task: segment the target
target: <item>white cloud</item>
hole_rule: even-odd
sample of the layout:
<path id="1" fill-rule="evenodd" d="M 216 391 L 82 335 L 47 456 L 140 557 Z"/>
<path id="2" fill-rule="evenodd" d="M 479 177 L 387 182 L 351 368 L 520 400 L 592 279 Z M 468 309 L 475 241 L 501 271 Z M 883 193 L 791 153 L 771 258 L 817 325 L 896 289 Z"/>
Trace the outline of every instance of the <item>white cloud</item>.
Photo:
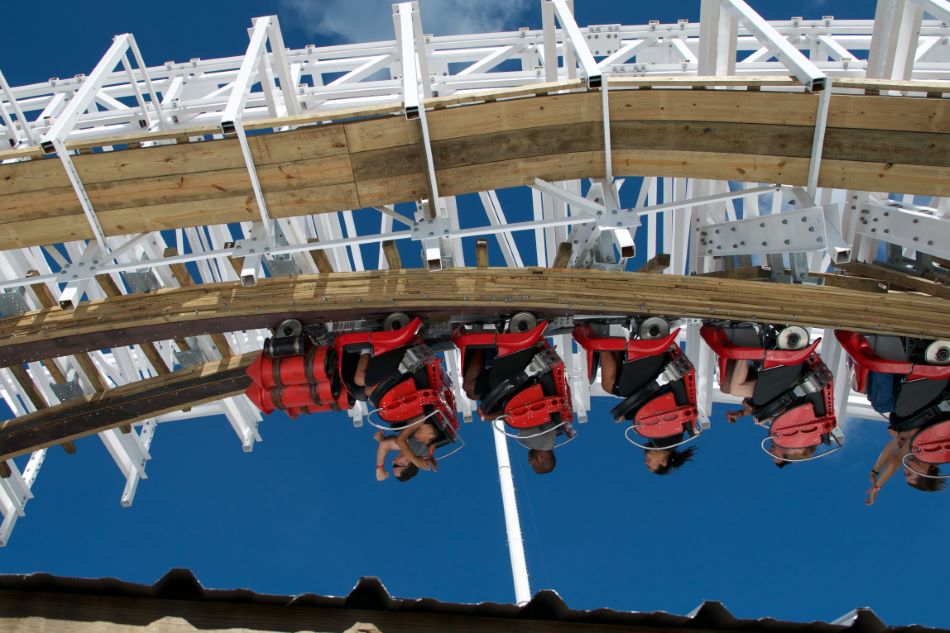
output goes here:
<path id="1" fill-rule="evenodd" d="M 309 35 L 335 36 L 354 43 L 394 39 L 391 0 L 280 0 L 282 27 L 299 29 Z M 516 23 L 533 4 L 530 0 L 481 0 L 477 2 L 470 0 L 420 0 L 420 10 L 424 32 L 439 35 L 490 32 L 513 29 L 523 25 Z"/>

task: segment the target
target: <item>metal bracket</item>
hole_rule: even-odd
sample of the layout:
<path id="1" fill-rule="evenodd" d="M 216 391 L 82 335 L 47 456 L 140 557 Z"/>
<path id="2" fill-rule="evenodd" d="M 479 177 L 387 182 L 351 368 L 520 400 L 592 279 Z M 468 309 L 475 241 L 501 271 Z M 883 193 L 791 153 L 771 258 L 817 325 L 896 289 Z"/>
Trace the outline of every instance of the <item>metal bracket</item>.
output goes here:
<path id="1" fill-rule="evenodd" d="M 730 222 L 703 226 L 700 231 L 698 250 L 699 256 L 766 255 L 773 253 L 786 253 L 828 250 L 835 264 L 850 261 L 850 249 L 845 246 L 840 235 L 837 204 L 813 207 Z"/>
<path id="2" fill-rule="evenodd" d="M 588 45 L 588 41 L 581 32 L 572 13 L 565 0 L 545 0 L 553 5 L 554 11 L 565 35 L 565 48 L 569 45 L 573 48 L 587 81 L 589 88 L 600 88 L 602 82 L 601 71 L 594 58 Z M 565 55 L 565 65 L 567 65 L 567 55 Z"/>
<path id="3" fill-rule="evenodd" d="M 140 434 L 133 431 L 129 433 L 122 433 L 114 428 L 98 434 L 127 481 L 120 500 L 122 507 L 131 507 L 139 481 L 148 477 L 145 471 L 145 464 L 150 458 L 148 450 L 156 425 L 155 421 L 148 421 L 142 427 Z"/>
<path id="4" fill-rule="evenodd" d="M 910 208 L 897 202 L 886 203 L 873 201 L 861 212 L 857 232 L 863 235 L 950 260 L 950 222 L 920 207 Z"/>
<path id="5" fill-rule="evenodd" d="M 5 317 L 13 316 L 24 313 L 31 310 L 25 299 L 25 287 L 19 287 L 1 292 L 0 293 L 0 313 Z"/>
<path id="6" fill-rule="evenodd" d="M 50 386 L 55 396 L 61 403 L 80 398 L 84 395 L 82 387 L 77 376 L 68 382 L 59 384 L 50 382 Z"/>
<path id="7" fill-rule="evenodd" d="M 152 269 L 147 269 L 141 270 L 127 271 L 122 275 L 128 285 L 130 294 L 137 293 L 148 293 L 157 290 L 162 289 L 163 285 Z"/>
<path id="8" fill-rule="evenodd" d="M 184 340 L 191 346 L 189 350 L 173 352 L 175 359 L 178 365 L 183 368 L 187 368 L 207 361 L 207 357 L 198 345 L 197 340 L 193 337 L 188 337 Z"/>

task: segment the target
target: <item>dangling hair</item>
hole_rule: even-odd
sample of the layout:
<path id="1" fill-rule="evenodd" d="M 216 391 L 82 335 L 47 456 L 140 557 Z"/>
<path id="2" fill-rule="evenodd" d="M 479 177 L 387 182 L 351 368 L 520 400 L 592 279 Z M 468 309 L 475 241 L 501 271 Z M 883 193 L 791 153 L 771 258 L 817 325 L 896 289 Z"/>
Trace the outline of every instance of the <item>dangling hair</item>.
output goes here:
<path id="1" fill-rule="evenodd" d="M 652 472 L 657 475 L 666 475 L 679 468 L 688 461 L 691 461 L 693 456 L 697 450 L 697 447 L 693 446 L 683 449 L 672 448 L 666 465 L 658 468 Z M 670 446 L 679 442 L 682 435 L 663 438 L 659 438 L 650 442 L 651 445 L 661 449 L 665 446 Z"/>

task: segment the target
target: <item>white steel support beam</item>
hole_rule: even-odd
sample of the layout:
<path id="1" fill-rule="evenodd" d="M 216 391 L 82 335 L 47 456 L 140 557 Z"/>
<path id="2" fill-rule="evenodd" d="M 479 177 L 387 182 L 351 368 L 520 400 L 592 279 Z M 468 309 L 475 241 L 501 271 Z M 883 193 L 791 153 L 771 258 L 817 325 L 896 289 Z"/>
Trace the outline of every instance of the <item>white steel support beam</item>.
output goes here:
<path id="1" fill-rule="evenodd" d="M 921 5 L 911 0 L 878 0 L 875 15 L 866 71 L 867 77 L 891 79 L 906 79 L 910 77 L 914 63 L 922 16 Z"/>
<path id="2" fill-rule="evenodd" d="M 158 128 L 163 130 L 168 128 L 168 122 L 162 108 L 162 103 L 158 98 L 157 93 L 154 86 L 140 50 L 134 37 L 130 36 L 129 42 L 129 46 L 139 72 L 145 84 L 146 90 L 150 98 L 150 102 L 155 110 Z M 147 108 L 143 102 L 142 106 L 147 118 L 149 118 Z"/>
<path id="3" fill-rule="evenodd" d="M 417 0 L 411 2 L 412 7 L 413 39 L 417 56 L 417 61 L 418 75 L 422 85 L 423 96 L 427 99 L 433 97 L 428 65 L 429 55 L 425 37 L 422 28 L 420 8 Z"/>
<path id="4" fill-rule="evenodd" d="M 913 0 L 914 3 L 920 7 L 923 11 L 950 26 L 950 3 L 946 0 Z"/>
<path id="5" fill-rule="evenodd" d="M 501 493 L 506 527 L 508 547 L 515 593 L 515 602 L 519 605 L 527 604 L 531 597 L 531 593 L 519 516 L 506 436 L 492 424 Z"/>
<path id="6" fill-rule="evenodd" d="M 832 91 L 832 80 L 828 78 L 824 90 L 819 97 L 817 109 L 815 126 L 807 182 L 807 191 L 812 200 L 816 196 L 822 157 L 824 140 L 826 129 Z"/>
<path id="7" fill-rule="evenodd" d="M 729 76 L 735 74 L 737 34 L 737 21 L 734 15 L 729 11 L 721 0 L 702 0 L 701 4 L 698 64 L 697 73 L 702 76 Z"/>
<path id="8" fill-rule="evenodd" d="M 286 115 L 291 116 L 299 115 L 301 111 L 297 93 L 297 82 L 293 79 L 279 22 L 277 15 L 271 16 L 267 29 L 267 34 L 272 56 L 272 66 L 280 82 L 282 101 Z"/>
<path id="9" fill-rule="evenodd" d="M 506 216 L 495 191 L 479 192 L 479 198 L 488 218 L 490 226 L 495 229 L 500 229 L 508 225 Z M 513 235 L 510 231 L 498 230 L 495 234 L 506 265 L 510 267 L 523 267 L 523 263 L 519 249 Z"/>
<path id="10" fill-rule="evenodd" d="M 266 53 L 266 47 L 271 16 L 257 18 L 254 22 L 249 44 L 246 50 L 236 77 L 232 84 L 229 98 L 220 118 L 221 129 L 226 134 L 235 133 L 234 124 L 243 119 L 244 109 L 250 95 L 250 89 L 254 82 L 260 60 Z"/>
<path id="11" fill-rule="evenodd" d="M 56 153 L 62 164 L 69 180 L 82 208 L 87 221 L 97 243 L 104 251 L 108 251 L 106 237 L 80 176 L 73 163 L 69 152 L 61 139 L 56 138 L 51 141 L 44 141 L 44 150 L 48 146 Z"/>
<path id="12" fill-rule="evenodd" d="M 601 84 L 601 70 L 594 59 L 589 47 L 575 20 L 572 12 L 567 5 L 566 0 L 543 0 L 552 4 L 565 37 L 564 46 L 566 51 L 568 43 L 575 53 L 582 69 L 586 76 L 587 83 L 590 88 L 598 88 Z M 567 57 L 565 53 L 565 60 L 567 65 Z"/>
<path id="13" fill-rule="evenodd" d="M 605 155 L 605 178 L 608 183 L 613 181 L 611 129 L 611 121 L 609 103 L 609 86 L 608 75 L 605 74 L 602 78 L 601 92 Z"/>
<path id="14" fill-rule="evenodd" d="M 227 104 L 221 116 L 220 125 L 224 134 L 236 134 L 240 146 L 264 229 L 269 236 L 272 230 L 270 219 L 253 158 L 243 125 L 244 108 L 249 97 L 251 87 L 256 73 L 266 92 L 270 79 L 260 72 L 261 65 L 266 63 L 266 49 L 271 23 L 271 16 L 256 18 L 250 37 L 250 41 L 236 78 L 233 84 Z"/>
<path id="15" fill-rule="evenodd" d="M 253 156 L 251 152 L 243 125 L 239 118 L 230 122 L 237 137 L 248 173 L 255 199 L 259 212 L 264 230 L 269 236 L 272 232 L 272 224 L 264 197 Z"/>
<path id="16" fill-rule="evenodd" d="M 559 76 L 556 34 L 555 13 L 553 5 L 547 0 L 541 0 L 543 36 L 543 63 L 546 82 L 553 82 L 557 81 Z"/>
<path id="17" fill-rule="evenodd" d="M 772 253 L 803 252 L 822 250 L 828 250 L 833 262 L 838 264 L 850 261 L 851 251 L 841 238 L 838 205 L 829 205 L 825 207 L 814 207 L 723 223 L 702 226 L 698 248 L 699 256 L 765 255 Z"/>
<path id="18" fill-rule="evenodd" d="M 1 70 L 0 72 L 0 106 L 2 106 L 2 98 L 6 98 L 17 118 L 16 124 L 11 120 L 5 107 L 0 107 L 0 113 L 2 113 L 5 123 L 10 129 L 11 132 L 18 141 L 22 140 L 17 131 L 16 125 L 19 126 L 25 136 L 28 143 L 32 145 L 37 145 L 37 141 L 32 128 L 25 117 L 21 108 L 14 96 Z"/>
<path id="19" fill-rule="evenodd" d="M 55 152 L 59 153 L 59 149 L 54 147 L 54 142 L 62 142 L 73 129 L 78 118 L 92 105 L 97 93 L 102 87 L 118 64 L 125 58 L 132 36 L 128 34 L 123 34 L 115 37 L 112 44 L 96 66 L 84 80 L 79 88 L 56 118 L 54 122 L 40 140 L 40 144 L 47 154 Z"/>
<path id="20" fill-rule="evenodd" d="M 822 71 L 743 0 L 721 0 L 743 25 L 751 31 L 762 44 L 769 48 L 773 55 L 788 68 L 791 73 L 809 90 L 815 92 L 822 90 L 825 86 L 826 76 Z"/>
<path id="21" fill-rule="evenodd" d="M 6 462 L 11 472 L 10 477 L 0 478 L 0 512 L 4 516 L 0 525 L 0 547 L 6 546 L 8 542 L 18 518 L 24 516 L 26 504 L 33 497 L 31 488 L 46 457 L 47 449 L 42 449 L 31 454 L 30 458 L 22 473 L 12 459 Z"/>
<path id="22" fill-rule="evenodd" d="M 402 71 L 402 87 L 405 117 L 412 119 L 419 116 L 419 95 L 417 74 L 416 53 L 414 44 L 415 38 L 413 19 L 413 2 L 404 2 L 393 5 L 395 30 Z"/>
<path id="23" fill-rule="evenodd" d="M 134 430 L 127 433 L 123 433 L 116 429 L 111 429 L 99 434 L 100 438 L 123 475 L 127 479 L 120 501 L 122 507 L 128 507 L 132 505 L 139 481 L 148 477 L 145 471 L 145 464 L 150 458 L 148 448 L 156 425 L 155 421 L 148 421 L 142 426 L 141 435 Z"/>
<path id="24" fill-rule="evenodd" d="M 857 233 L 872 239 L 885 241 L 913 250 L 950 260 L 950 221 L 934 213 L 906 208 L 899 203 L 886 203 L 872 200 L 866 207 L 867 213 L 861 212 L 856 229 Z"/>

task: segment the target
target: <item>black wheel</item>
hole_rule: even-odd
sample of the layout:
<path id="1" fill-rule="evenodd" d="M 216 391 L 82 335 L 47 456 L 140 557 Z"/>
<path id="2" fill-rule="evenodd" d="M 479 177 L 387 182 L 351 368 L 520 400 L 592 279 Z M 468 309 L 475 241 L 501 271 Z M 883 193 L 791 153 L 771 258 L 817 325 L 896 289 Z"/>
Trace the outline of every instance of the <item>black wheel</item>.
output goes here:
<path id="1" fill-rule="evenodd" d="M 537 319 L 532 313 L 526 312 L 518 312 L 510 318 L 508 325 L 508 332 L 513 333 L 520 333 L 529 331 L 533 329 L 537 326 Z"/>
<path id="2" fill-rule="evenodd" d="M 398 330 L 406 326 L 411 320 L 409 316 L 404 313 L 392 313 L 386 317 L 383 323 L 383 331 L 393 331 Z"/>

